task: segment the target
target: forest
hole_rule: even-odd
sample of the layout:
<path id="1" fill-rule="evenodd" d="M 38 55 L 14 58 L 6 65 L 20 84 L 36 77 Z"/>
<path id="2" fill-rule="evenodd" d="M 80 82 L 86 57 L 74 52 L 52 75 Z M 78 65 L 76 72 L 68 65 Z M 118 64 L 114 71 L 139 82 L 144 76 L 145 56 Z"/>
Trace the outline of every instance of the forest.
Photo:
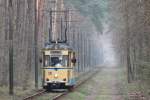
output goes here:
<path id="1" fill-rule="evenodd" d="M 50 17 L 48 11 L 55 8 L 60 10 L 61 9 L 68 8 L 73 11 L 69 16 L 71 20 L 75 20 L 77 22 L 72 22 L 69 27 L 67 33 L 68 39 L 68 43 L 74 48 L 77 53 L 77 58 L 80 71 L 84 70 L 85 66 L 91 68 L 91 66 L 101 64 L 105 64 L 103 48 L 102 39 L 103 36 L 108 36 L 111 41 L 112 42 L 118 65 L 126 68 L 126 77 L 129 84 L 137 83 L 140 88 L 146 95 L 150 94 L 150 40 L 150 0 L 63 0 L 58 1 L 55 5 L 52 0 L 0 0 L 0 91 L 9 91 L 10 78 L 12 74 L 14 76 L 13 81 L 14 86 L 15 90 L 25 91 L 30 89 L 34 89 L 40 87 L 41 83 L 40 78 L 41 80 L 40 70 L 42 65 L 40 64 L 39 60 L 41 57 L 41 50 L 44 46 L 44 45 L 48 40 L 50 23 L 49 22 Z M 57 28 L 61 26 L 56 25 Z M 10 71 L 12 67 L 13 72 Z M 34 74 L 37 73 L 38 77 Z"/>
<path id="2" fill-rule="evenodd" d="M 48 42 L 49 25 L 50 27 L 49 20 L 49 12 L 46 11 L 49 10 L 55 5 L 48 0 L 38 0 L 37 5 L 38 3 L 38 7 L 36 10 L 35 0 L 1 0 L 0 3 L 0 32 L 1 36 L 0 43 L 0 72 L 0 86 L 4 87 L 9 85 L 9 65 L 10 53 L 9 49 L 11 48 L 13 44 L 13 58 L 14 76 L 14 85 L 25 90 L 30 88 L 34 88 L 34 84 L 35 70 L 36 70 L 34 66 L 38 65 L 39 73 L 40 75 L 40 68 L 41 66 L 39 62 L 39 58 L 41 57 L 41 50 L 44 46 L 44 43 Z M 78 18 L 78 22 L 76 22 L 70 25 L 69 30 L 71 34 L 68 34 L 68 40 L 69 44 L 74 46 L 73 47 L 83 56 L 78 58 L 83 61 L 84 61 L 85 57 L 83 53 L 83 52 L 88 53 L 89 51 L 85 51 L 84 48 L 88 48 L 89 44 L 87 44 L 88 41 L 92 41 L 92 43 L 91 44 L 95 41 L 99 41 L 97 40 L 92 40 L 94 34 L 96 34 L 94 27 L 90 27 L 90 21 L 87 23 L 88 18 L 83 19 L 84 17 L 77 12 L 73 15 L 69 15 L 72 17 L 76 17 Z M 80 38 L 83 38 L 78 42 L 73 42 Z M 96 45 L 90 45 L 95 51 L 94 46 Z M 79 64 L 79 66 L 85 66 L 80 64 Z M 36 49 L 37 53 L 34 53 Z M 39 79 L 37 80 L 40 80 L 40 76 L 39 74 Z M 81 25 L 79 25 L 75 24 L 77 23 Z M 82 23 L 79 21 L 82 20 Z M 83 44 L 86 44 L 84 47 Z M 72 7 L 72 9 L 76 9 L 74 8 Z M 38 12 L 35 11 L 38 10 Z M 35 58 L 36 55 L 36 60 Z M 84 64 L 86 63 L 81 63 Z"/>

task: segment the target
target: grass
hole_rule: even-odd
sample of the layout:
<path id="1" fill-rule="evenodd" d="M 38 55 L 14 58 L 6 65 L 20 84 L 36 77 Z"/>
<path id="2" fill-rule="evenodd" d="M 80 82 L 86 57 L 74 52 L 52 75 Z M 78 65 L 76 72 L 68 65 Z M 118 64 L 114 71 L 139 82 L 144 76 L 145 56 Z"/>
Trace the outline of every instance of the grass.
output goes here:
<path id="1" fill-rule="evenodd" d="M 8 95 L 9 91 L 8 92 L 8 87 L 2 86 L 4 87 L 0 87 L 0 100 L 11 100 L 12 97 Z"/>
<path id="2" fill-rule="evenodd" d="M 97 97 L 96 100 L 111 100 L 112 97 L 108 95 L 101 95 Z"/>
<path id="3" fill-rule="evenodd" d="M 14 90 L 14 95 L 12 96 L 9 95 L 9 87 L 3 86 L 4 87 L 0 87 L 0 100 L 20 100 L 26 95 L 31 94 L 36 91 L 34 90 L 36 89 L 29 87 L 31 88 L 29 88 L 26 90 L 24 90 L 20 87 L 15 87 Z"/>
<path id="4" fill-rule="evenodd" d="M 120 78 L 122 86 L 121 88 L 121 92 L 122 90 L 125 95 L 124 96 L 125 100 L 128 100 L 128 94 L 131 93 L 140 92 L 144 94 L 146 96 L 148 96 L 148 90 L 150 87 L 148 84 L 143 81 L 144 82 L 140 81 L 136 81 L 129 83 L 127 81 L 127 75 L 126 77 L 127 73 L 125 68 L 123 68 L 120 74 L 120 77 L 117 78 Z"/>
<path id="5" fill-rule="evenodd" d="M 73 92 L 75 93 L 71 93 L 68 97 L 69 97 L 68 100 L 85 100 L 86 95 L 84 93 L 80 92 Z"/>
<path id="6" fill-rule="evenodd" d="M 69 94 L 64 100 L 86 100 L 86 97 L 90 95 L 91 95 L 91 90 L 94 88 L 92 87 L 98 85 L 96 84 L 100 84 L 96 91 L 101 95 L 96 95 L 95 100 L 111 100 L 112 98 L 112 96 L 106 94 L 110 94 L 112 93 L 111 89 L 110 82 L 113 81 L 113 77 L 109 71 L 105 70 L 104 70 L 98 74 L 99 75 L 91 79 L 91 81 L 88 81 L 77 89 L 77 91 L 75 91 Z M 116 83 L 117 87 L 119 87 L 117 91 L 119 92 L 117 93 L 123 94 L 124 100 L 128 100 L 128 94 L 131 93 L 136 92 L 140 92 L 140 91 L 146 94 L 148 94 L 147 88 L 148 90 L 149 86 L 149 85 L 145 83 L 141 83 L 140 81 L 136 82 L 130 83 L 127 82 L 126 70 L 127 69 L 119 67 L 121 68 L 117 68 L 116 75 L 115 75 L 118 82 L 117 85 Z M 8 95 L 9 91 L 8 92 L 8 87 L 0 87 L 0 100 L 20 100 L 20 98 L 26 94 L 30 94 L 31 92 L 36 90 L 30 89 L 23 91 L 22 88 L 15 88 L 15 93 L 14 97 L 12 97 Z M 36 99 L 38 100 L 50 100 L 49 96 L 47 94 L 47 96 L 39 98 Z M 96 80 L 99 79 L 101 80 Z"/>

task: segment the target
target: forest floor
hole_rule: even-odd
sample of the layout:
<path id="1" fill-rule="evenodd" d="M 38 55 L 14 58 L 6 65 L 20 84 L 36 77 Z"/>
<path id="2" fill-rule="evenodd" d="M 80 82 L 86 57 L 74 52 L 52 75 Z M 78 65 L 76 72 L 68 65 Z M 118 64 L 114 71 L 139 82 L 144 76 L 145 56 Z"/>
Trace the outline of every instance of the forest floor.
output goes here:
<path id="1" fill-rule="evenodd" d="M 135 91 L 139 91 L 139 89 L 138 84 L 134 83 L 132 84 L 128 84 L 126 78 L 126 73 L 125 69 L 124 69 L 120 67 L 116 67 L 112 66 L 114 67 L 105 67 L 101 68 L 101 70 L 92 78 L 83 85 L 81 86 L 73 92 L 66 96 L 62 99 L 60 100 L 148 100 L 146 99 L 140 99 L 130 98 L 130 93 L 134 93 Z"/>
<path id="2" fill-rule="evenodd" d="M 22 100 L 23 97 L 25 97 L 25 95 L 30 95 L 34 93 L 36 93 L 37 90 L 33 89 L 33 88 L 25 90 L 23 90 L 23 89 L 19 87 L 15 88 L 14 93 L 14 95 L 12 96 L 9 95 L 9 91 L 8 88 L 10 87 L 0 87 L 0 100 Z"/>
<path id="3" fill-rule="evenodd" d="M 135 93 L 139 93 L 141 92 L 141 88 L 139 86 L 138 82 L 134 82 L 130 84 L 128 84 L 126 76 L 126 72 L 125 68 L 121 67 L 109 66 L 104 66 L 106 67 L 101 67 L 97 74 L 82 85 L 80 86 L 72 92 L 67 95 L 63 98 L 60 100 L 150 100 L 150 99 L 140 99 L 130 98 L 130 95 Z M 0 100 L 22 100 L 18 98 L 21 98 L 23 94 L 27 94 L 30 93 L 29 91 L 16 93 L 15 91 L 15 96 L 11 97 L 8 95 L 8 91 L 7 91 L 4 86 L 3 88 L 0 88 Z M 47 95 L 47 98 L 43 98 L 39 100 L 50 100 L 49 95 Z"/>

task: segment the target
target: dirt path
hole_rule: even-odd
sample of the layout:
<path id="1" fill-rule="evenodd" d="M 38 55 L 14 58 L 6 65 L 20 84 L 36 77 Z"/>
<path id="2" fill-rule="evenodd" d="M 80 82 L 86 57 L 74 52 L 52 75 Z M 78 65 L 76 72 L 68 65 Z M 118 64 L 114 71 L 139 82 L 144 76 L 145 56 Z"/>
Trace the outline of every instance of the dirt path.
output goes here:
<path id="1" fill-rule="evenodd" d="M 91 94 L 86 97 L 85 100 L 123 100 L 122 94 L 123 96 L 123 94 L 120 87 L 121 87 L 120 73 L 120 69 L 116 67 L 104 67 L 106 68 L 102 68 L 100 72 L 92 79 L 90 80 L 94 82 L 91 83 L 92 86 L 93 84 L 93 90 L 92 88 Z"/>
<path id="2" fill-rule="evenodd" d="M 122 76 L 123 74 L 121 68 L 115 67 L 103 67 L 105 68 L 101 68 L 101 70 L 97 73 L 95 77 L 92 78 L 78 89 L 75 92 L 71 93 L 63 99 L 61 100 L 125 100 L 124 98 L 124 94 L 122 90 L 123 85 L 122 84 Z"/>

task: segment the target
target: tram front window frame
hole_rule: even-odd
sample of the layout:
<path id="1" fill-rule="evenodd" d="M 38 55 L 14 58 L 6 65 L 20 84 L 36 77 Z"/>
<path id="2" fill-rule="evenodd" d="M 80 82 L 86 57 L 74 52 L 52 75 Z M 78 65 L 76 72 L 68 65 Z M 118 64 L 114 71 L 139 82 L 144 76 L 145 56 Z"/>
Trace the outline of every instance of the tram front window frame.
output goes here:
<path id="1" fill-rule="evenodd" d="M 68 67 L 69 65 L 69 56 L 67 55 L 44 55 L 44 63 L 43 61 L 44 65 L 43 63 L 44 67 L 50 67 L 48 66 L 55 67 L 61 67 L 59 66 L 64 67 Z"/>

